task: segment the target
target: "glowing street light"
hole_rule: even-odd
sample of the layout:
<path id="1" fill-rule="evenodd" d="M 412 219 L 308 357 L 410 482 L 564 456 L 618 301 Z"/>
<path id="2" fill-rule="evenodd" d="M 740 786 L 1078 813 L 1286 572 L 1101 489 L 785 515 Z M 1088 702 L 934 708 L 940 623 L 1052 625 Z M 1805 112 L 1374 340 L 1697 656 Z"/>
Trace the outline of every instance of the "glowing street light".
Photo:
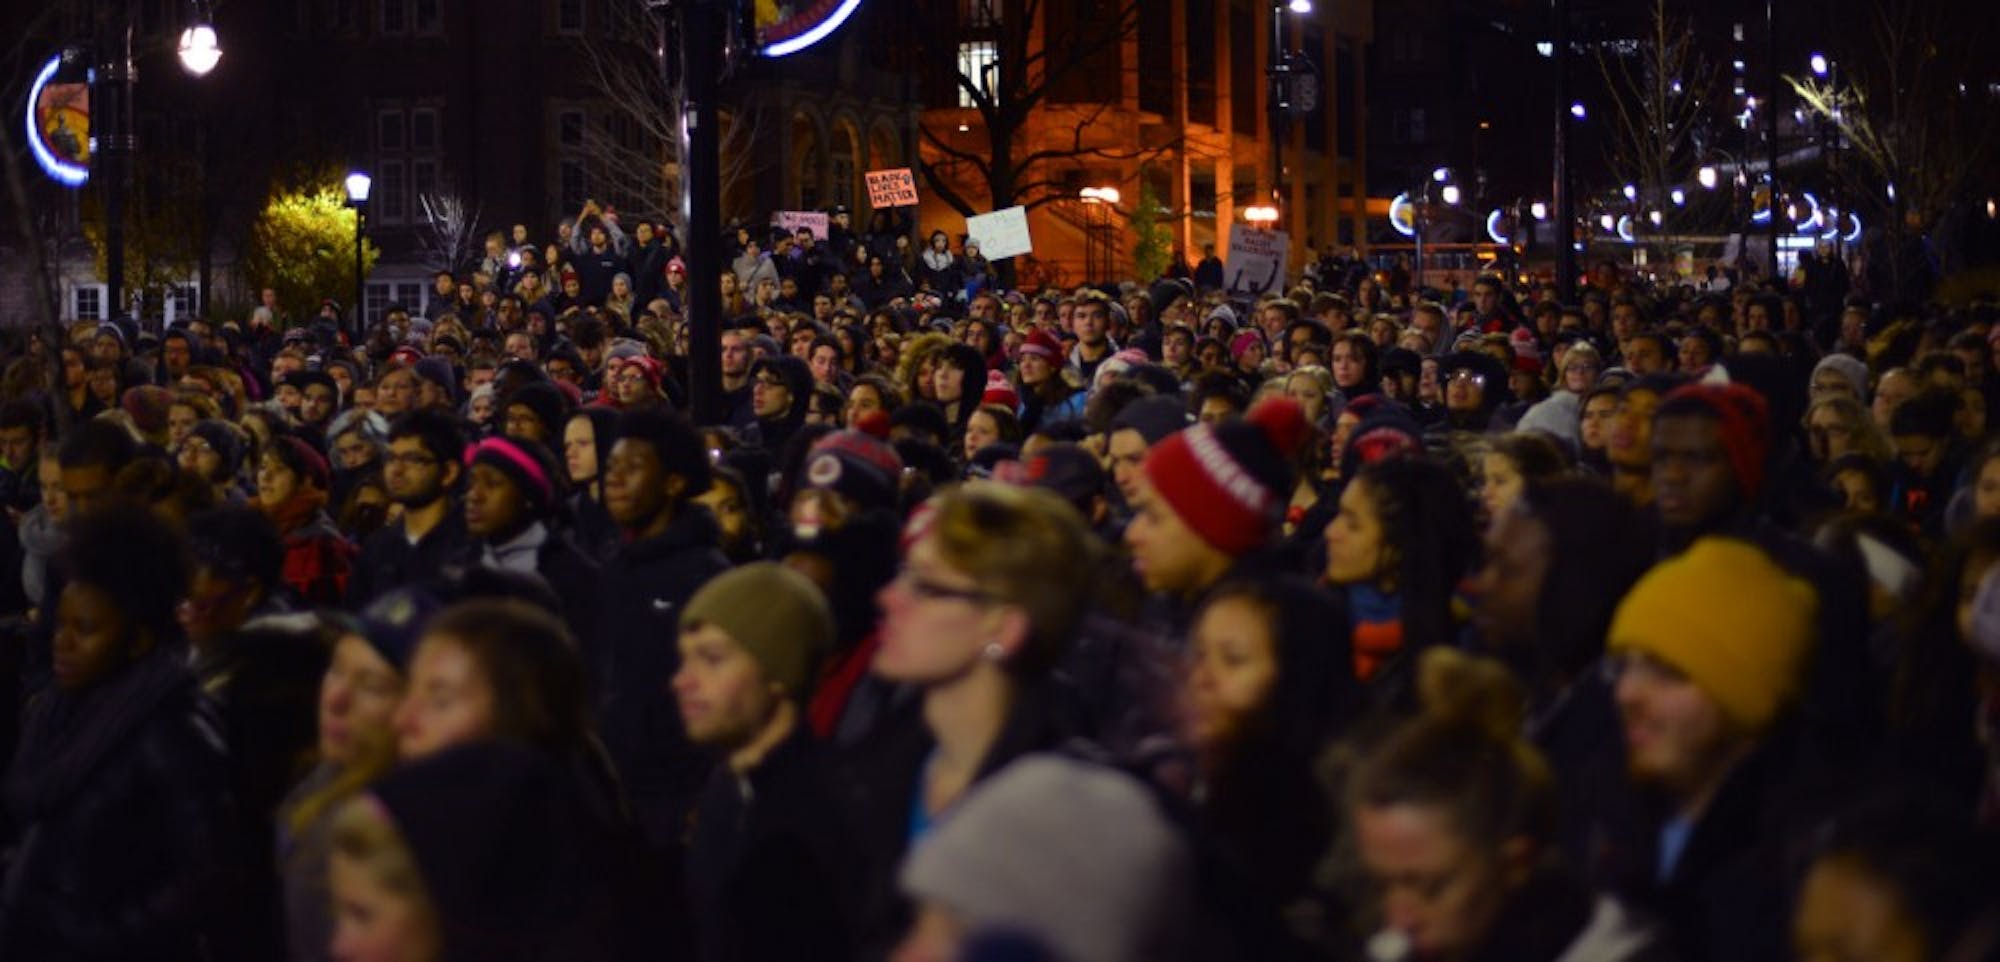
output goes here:
<path id="1" fill-rule="evenodd" d="M 1441 166 L 1434 169 L 1431 174 L 1432 180 L 1441 184 L 1450 179 L 1451 173 L 1450 168 Z"/>
<path id="2" fill-rule="evenodd" d="M 1716 188 L 1718 181 L 1718 169 L 1712 165 L 1705 165 L 1698 169 L 1697 177 L 1698 183 L 1705 189 L 1712 190 Z"/>
<path id="3" fill-rule="evenodd" d="M 1610 233 L 1615 231 L 1617 220 L 1609 213 L 1605 213 L 1600 215 L 1598 222 L 1600 226 L 1605 232 Z"/>
<path id="4" fill-rule="evenodd" d="M 1080 199 L 1086 203 L 1096 203 L 1117 204 L 1122 197 L 1117 187 L 1105 186 L 1107 187 L 1085 187 L 1080 192 Z"/>
<path id="5" fill-rule="evenodd" d="M 1678 207 L 1686 205 L 1686 193 L 1680 188 L 1676 187 L 1670 193 L 1670 199 L 1673 204 Z"/>
<path id="6" fill-rule="evenodd" d="M 1570 110 L 1571 115 L 1576 119 L 1581 120 L 1587 118 L 1587 111 L 1585 105 L 1580 101 L 1571 103 Z"/>
<path id="7" fill-rule="evenodd" d="M 1541 201 L 1536 201 L 1531 203 L 1530 208 L 1530 214 L 1537 221 L 1545 221 L 1548 216 L 1548 208 L 1546 203 Z"/>
<path id="8" fill-rule="evenodd" d="M 1809 65 L 1813 74 L 1818 77 L 1824 78 L 1829 74 L 1831 65 L 1828 59 L 1823 53 L 1814 52 L 1809 59 Z"/>
<path id="9" fill-rule="evenodd" d="M 1313 10 L 1313 5 L 1312 0 L 1290 0 L 1288 8 L 1292 13 L 1302 15 L 1310 14 Z"/>
<path id="10" fill-rule="evenodd" d="M 1444 203 L 1448 205 L 1458 205 L 1462 197 L 1462 192 L 1459 186 L 1455 184 L 1446 184 L 1442 189 L 1440 195 Z"/>
<path id="11" fill-rule="evenodd" d="M 1625 184 L 1622 189 L 1623 196 L 1629 201 L 1636 200 L 1637 194 L 1636 186 L 1632 184 Z"/>
<path id="12" fill-rule="evenodd" d="M 1278 220 L 1279 214 L 1275 206 L 1265 205 L 1254 205 L 1245 208 L 1243 214 L 1245 221 L 1263 228 L 1267 228 Z"/>
<path id="13" fill-rule="evenodd" d="M 206 76 L 217 66 L 222 55 L 217 34 L 213 26 L 204 19 L 184 30 L 179 39 L 178 56 L 185 71 L 196 77 Z"/>

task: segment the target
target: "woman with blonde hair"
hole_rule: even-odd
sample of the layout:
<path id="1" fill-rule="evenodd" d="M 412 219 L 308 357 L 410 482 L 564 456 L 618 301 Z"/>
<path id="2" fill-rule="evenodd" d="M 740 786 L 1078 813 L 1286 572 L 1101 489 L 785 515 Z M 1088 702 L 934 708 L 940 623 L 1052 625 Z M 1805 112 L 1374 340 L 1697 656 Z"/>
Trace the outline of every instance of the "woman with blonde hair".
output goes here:
<path id="1" fill-rule="evenodd" d="M 1882 463 L 1893 462 L 1895 453 L 1888 439 L 1867 409 L 1856 399 L 1843 395 L 1822 396 L 1810 405 L 1804 419 L 1811 457 L 1819 464 L 1826 465 L 1846 454 L 1856 453 Z"/>
<path id="2" fill-rule="evenodd" d="M 1089 601 L 1100 547 L 1073 507 L 1049 490 L 973 483 L 938 496 L 912 524 L 901 573 L 877 594 L 883 617 L 873 671 L 878 678 L 915 689 L 922 723 L 905 727 L 909 737 L 881 741 L 855 764 L 855 783 L 867 802 L 856 806 L 858 850 L 866 855 L 860 871 L 860 935 L 864 948 L 884 949 L 905 931 L 909 911 L 895 893 L 894 873 L 905 852 L 981 782 L 1024 753 L 1056 747 L 1069 735 L 1050 683 L 1053 669 L 1064 657 Z"/>
<path id="3" fill-rule="evenodd" d="M 289 959 L 295 962 L 326 959 L 334 928 L 327 874 L 334 821 L 341 805 L 393 767 L 397 758 L 393 716 L 407 686 L 404 666 L 422 620 L 436 608 L 424 595 L 403 591 L 383 595 L 358 618 L 341 615 L 328 616 L 325 621 L 339 634 L 320 688 L 318 702 L 318 763 L 279 806 L 277 862 L 283 885 Z"/>

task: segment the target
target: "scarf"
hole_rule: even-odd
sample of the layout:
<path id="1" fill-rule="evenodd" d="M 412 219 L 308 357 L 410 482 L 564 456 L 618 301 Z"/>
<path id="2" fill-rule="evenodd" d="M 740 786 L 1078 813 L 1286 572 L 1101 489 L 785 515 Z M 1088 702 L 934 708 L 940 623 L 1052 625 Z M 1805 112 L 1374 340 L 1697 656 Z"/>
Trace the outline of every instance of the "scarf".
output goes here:
<path id="1" fill-rule="evenodd" d="M 1371 586 L 1355 584 L 1348 592 L 1354 620 L 1352 639 L 1355 675 L 1357 680 L 1366 682 L 1402 648 L 1403 638 L 1400 596 L 1386 594 Z"/>
<path id="2" fill-rule="evenodd" d="M 160 704 L 193 684 L 193 678 L 179 653 L 166 645 L 158 645 L 111 677 L 82 692 L 67 692 L 52 686 L 33 700 L 24 713 L 20 748 L 0 787 L 7 809 L 22 823 L 49 817 L 69 802 L 107 757 L 118 749 L 151 719 Z"/>
<path id="3" fill-rule="evenodd" d="M 259 509 L 270 520 L 281 535 L 288 535 L 313 522 L 327 503 L 328 497 L 326 493 L 310 487 L 303 487 L 286 501 L 274 507 L 266 506 L 259 500 Z"/>

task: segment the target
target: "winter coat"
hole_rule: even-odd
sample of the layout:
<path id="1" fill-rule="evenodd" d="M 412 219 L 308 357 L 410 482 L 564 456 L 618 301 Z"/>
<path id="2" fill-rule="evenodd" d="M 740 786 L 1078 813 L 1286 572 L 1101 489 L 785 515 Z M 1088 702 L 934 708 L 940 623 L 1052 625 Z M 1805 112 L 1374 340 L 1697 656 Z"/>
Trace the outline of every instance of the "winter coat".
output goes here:
<path id="1" fill-rule="evenodd" d="M 781 959 L 802 962 L 838 962 L 852 957 L 850 914 L 842 905 L 851 891 L 841 883 L 841 874 L 852 867 L 845 821 L 836 804 L 837 794 L 828 758 L 802 726 L 755 767 L 741 776 L 719 765 L 701 794 L 687 864 L 688 895 L 696 929 L 697 959 L 701 962 L 749 962 Z"/>
<path id="2" fill-rule="evenodd" d="M 225 761 L 212 708 L 200 692 L 179 648 L 162 646 L 85 692 L 45 691 L 27 708 L 19 751 L 6 775 L 3 798 L 15 849 L 0 888 L 0 958 L 53 962 L 144 959 L 155 962 L 202 959 L 205 930 L 214 929 L 215 913 L 235 903 L 228 881 L 233 836 Z"/>
<path id="3" fill-rule="evenodd" d="M 623 543 L 602 568 L 597 583 L 597 630 L 583 645 L 594 687 L 600 734 L 627 791 L 635 818 L 655 850 L 674 851 L 685 837 L 685 821 L 707 773 L 708 762 L 688 741 L 669 685 L 680 664 L 676 640 L 680 609 L 699 587 L 729 567 L 719 547 L 720 528 L 706 507 L 689 503 L 659 536 Z"/>
<path id="4" fill-rule="evenodd" d="M 349 607 L 360 609 L 378 595 L 399 587 L 436 585 L 444 575 L 447 565 L 462 553 L 469 538 L 463 520 L 463 512 L 455 503 L 447 509 L 446 517 L 413 545 L 407 537 L 403 521 L 399 520 L 375 532 L 364 542 L 347 591 Z"/>

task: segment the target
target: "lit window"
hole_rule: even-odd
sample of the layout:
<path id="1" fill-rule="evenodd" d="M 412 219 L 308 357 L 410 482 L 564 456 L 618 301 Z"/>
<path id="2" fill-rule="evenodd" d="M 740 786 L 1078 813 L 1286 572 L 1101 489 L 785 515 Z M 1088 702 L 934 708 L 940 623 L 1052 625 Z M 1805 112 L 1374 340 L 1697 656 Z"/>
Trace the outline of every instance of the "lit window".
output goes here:
<path id="1" fill-rule="evenodd" d="M 970 41 L 959 44 L 958 72 L 990 100 L 996 87 L 999 66 L 996 43 L 989 41 Z M 961 84 L 959 91 L 959 106 L 964 107 L 976 107 L 972 93 Z"/>

